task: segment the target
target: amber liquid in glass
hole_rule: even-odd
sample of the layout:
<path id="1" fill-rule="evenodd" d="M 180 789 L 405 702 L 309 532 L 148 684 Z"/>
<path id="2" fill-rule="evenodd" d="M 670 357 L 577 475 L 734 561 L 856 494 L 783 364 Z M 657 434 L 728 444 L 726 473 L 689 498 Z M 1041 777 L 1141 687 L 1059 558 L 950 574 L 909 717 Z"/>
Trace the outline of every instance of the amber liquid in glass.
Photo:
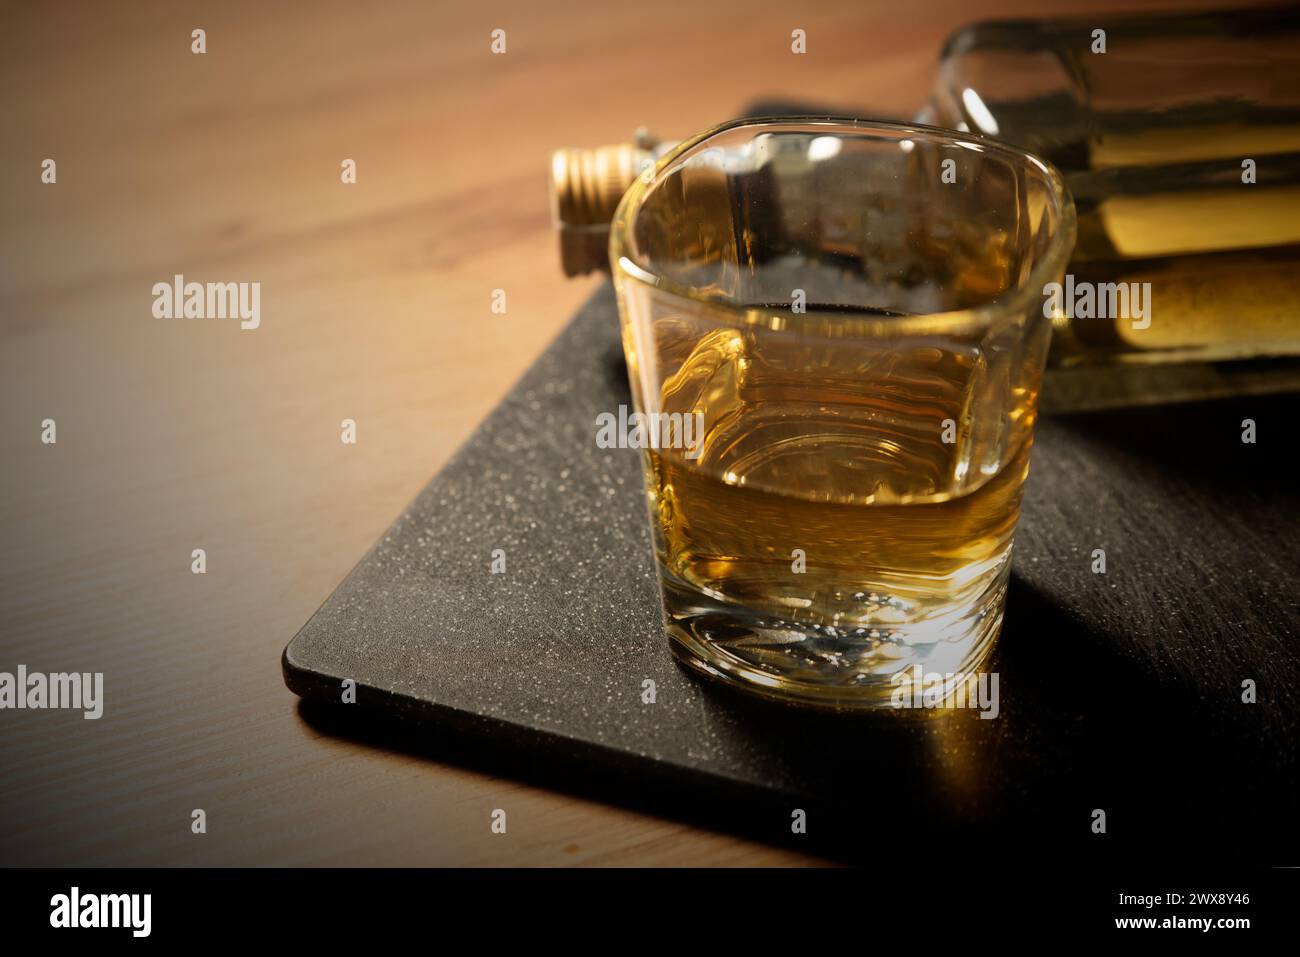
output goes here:
<path id="1" fill-rule="evenodd" d="M 686 362 L 662 385 L 661 411 L 702 414 L 706 432 L 692 459 L 675 449 L 646 452 L 647 486 L 662 568 L 670 634 L 688 653 L 694 643 L 708 642 L 715 655 L 683 654 L 692 663 L 718 655 L 758 685 L 832 702 L 838 689 L 875 687 L 887 698 L 889 676 L 917 664 L 928 674 L 966 673 L 979 667 L 997 633 L 1030 442 L 1023 438 L 991 462 L 986 451 L 975 464 L 967 418 L 977 391 L 990 387 L 978 349 L 939 340 L 883 342 L 869 354 L 793 335 L 757 337 L 741 328 L 702 331 Z M 1027 426 L 1007 433 L 1028 437 L 1036 407 L 1036 391 L 1014 396 L 1007 419 Z"/>

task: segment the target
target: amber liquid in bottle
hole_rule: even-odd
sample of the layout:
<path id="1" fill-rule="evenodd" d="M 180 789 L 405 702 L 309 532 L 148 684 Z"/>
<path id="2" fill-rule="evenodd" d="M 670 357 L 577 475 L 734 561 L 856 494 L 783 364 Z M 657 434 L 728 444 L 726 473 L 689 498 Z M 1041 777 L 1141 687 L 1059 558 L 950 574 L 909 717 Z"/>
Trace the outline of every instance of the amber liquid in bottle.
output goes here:
<path id="1" fill-rule="evenodd" d="M 1142 363 L 1300 355 L 1300 46 L 1300 12 L 1292 8 L 1146 17 L 1096 16 L 1076 21 L 984 22 L 957 32 L 946 44 L 928 122 L 981 132 L 1038 153 L 1061 168 L 1075 198 L 1080 223 L 1072 271 L 1078 281 L 1150 284 L 1149 316 L 1063 317 L 1056 325 L 1052 361 L 1064 366 L 1102 361 Z M 1104 49 L 1094 32 L 1105 30 Z"/>

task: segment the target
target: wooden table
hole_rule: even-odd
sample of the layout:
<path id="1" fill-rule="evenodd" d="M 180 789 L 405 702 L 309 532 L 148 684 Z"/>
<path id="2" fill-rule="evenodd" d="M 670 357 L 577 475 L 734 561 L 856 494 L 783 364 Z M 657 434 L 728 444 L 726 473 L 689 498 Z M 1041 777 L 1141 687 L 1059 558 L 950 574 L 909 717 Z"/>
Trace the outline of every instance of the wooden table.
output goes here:
<path id="1" fill-rule="evenodd" d="M 816 863 L 814 858 L 324 734 L 305 723 L 280 677 L 279 654 L 289 638 L 602 280 L 567 281 L 560 274 L 545 192 L 548 150 L 620 141 L 640 124 L 674 137 L 730 117 L 759 96 L 791 97 L 910 116 L 926 99 L 943 37 L 971 18 L 1039 13 L 1040 3 L 662 3 L 652 18 L 631 5 L 589 4 L 582 9 L 513 1 L 488 5 L 329 5 L 215 4 L 199 13 L 171 3 L 10 8 L 0 26 L 5 97 L 0 304 L 0 451 L 0 670 L 104 671 L 107 703 L 99 722 L 68 712 L 1 712 L 0 863 L 447 865 L 543 864 L 740 865 Z M 178 274 L 195 281 L 261 282 L 261 325 L 154 319 L 152 285 Z M 788 52 L 793 28 L 808 32 L 807 55 Z M 490 832 L 494 808 L 509 810 L 508 834 Z M 490 53 L 490 31 L 506 29 L 507 54 Z M 492 290 L 507 290 L 507 315 L 491 313 Z M 356 420 L 357 443 L 340 442 L 341 420 Z M 206 810 L 207 834 L 191 833 L 192 809 Z M 206 549 L 207 574 L 191 574 L 194 548 Z M 340 163 L 356 160 L 357 183 L 340 183 Z M 57 183 L 41 183 L 43 159 L 57 160 Z M 207 53 L 191 53 L 192 29 L 206 30 Z M 1132 9 L 1134 4 L 1071 3 L 1073 9 Z M 44 419 L 57 421 L 57 443 L 41 443 Z"/>

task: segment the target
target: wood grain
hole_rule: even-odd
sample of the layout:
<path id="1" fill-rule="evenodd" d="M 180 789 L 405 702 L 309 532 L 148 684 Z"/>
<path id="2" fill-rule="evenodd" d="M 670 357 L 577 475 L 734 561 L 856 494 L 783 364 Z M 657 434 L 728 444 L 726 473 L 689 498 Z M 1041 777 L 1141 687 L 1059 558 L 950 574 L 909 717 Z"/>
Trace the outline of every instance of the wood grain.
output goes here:
<path id="1" fill-rule="evenodd" d="M 6 399 L 0 407 L 0 669 L 105 671 L 106 717 L 34 711 L 0 713 L 3 780 L 0 862 L 96 864 L 801 864 L 815 859 L 585 799 L 321 734 L 300 719 L 277 659 L 288 639 L 566 321 L 599 281 L 562 279 L 545 197 L 548 150 L 618 141 L 640 124 L 675 137 L 727 118 L 760 95 L 803 98 L 910 116 L 926 98 L 942 38 L 971 18 L 1040 13 L 1039 4 L 692 3 L 551 5 L 509 1 L 490 5 L 378 4 L 64 4 L 6 8 L 0 29 L 6 133 L 0 141 L 0 374 Z M 261 282 L 262 328 L 151 319 L 151 286 L 178 273 L 197 280 Z M 489 833 L 490 811 L 510 810 L 509 836 Z M 787 53 L 792 28 L 809 32 L 807 56 Z M 489 54 L 492 28 L 507 29 L 508 54 Z M 491 289 L 508 291 L 508 315 L 489 313 Z M 207 549 L 208 574 L 190 574 L 190 551 Z M 208 834 L 190 834 L 191 809 L 206 809 Z M 358 444 L 339 442 L 341 419 L 357 420 Z M 343 158 L 358 161 L 357 185 L 339 183 Z M 57 159 L 57 185 L 40 184 L 40 162 Z M 57 420 L 58 444 L 41 445 L 40 422 Z M 207 30 L 208 53 L 190 53 L 192 28 Z M 1073 3 L 1055 9 L 1131 8 L 1132 4 Z"/>

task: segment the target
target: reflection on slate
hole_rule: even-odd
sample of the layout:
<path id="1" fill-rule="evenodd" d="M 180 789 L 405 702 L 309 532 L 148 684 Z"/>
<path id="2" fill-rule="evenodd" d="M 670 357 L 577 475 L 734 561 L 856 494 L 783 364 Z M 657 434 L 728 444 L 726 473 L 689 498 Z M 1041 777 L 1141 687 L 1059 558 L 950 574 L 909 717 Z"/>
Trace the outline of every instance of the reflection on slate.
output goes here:
<path id="1" fill-rule="evenodd" d="M 596 414 L 630 403 L 611 288 L 600 291 L 291 642 L 284 655 L 285 681 L 299 695 L 337 703 L 345 677 L 358 682 L 356 705 L 304 705 L 303 716 L 332 731 L 743 831 L 775 841 L 789 840 L 792 808 L 810 812 L 804 846 L 844 856 L 905 852 L 920 840 L 982 835 L 1038 852 L 1066 844 L 1099 850 L 1169 841 L 1192 850 L 1257 838 L 1295 849 L 1296 718 L 1299 693 L 1295 480 L 1287 465 L 1300 399 L 1295 394 L 1042 418 L 1015 553 L 1007 617 L 992 667 L 1000 674 L 1001 716 L 989 721 L 968 712 L 855 716 L 803 711 L 725 691 L 689 675 L 671 659 L 662 631 L 638 452 L 595 447 Z M 1259 443 L 1241 443 L 1242 419 L 1256 420 Z M 506 574 L 489 574 L 494 549 L 505 550 Z M 1092 811 L 1107 814 L 1106 836 L 1091 834 Z M 1242 703 L 1244 679 L 1257 682 L 1259 703 Z M 1106 549 L 1107 573 L 1090 571 L 1096 547 Z M 641 703 L 645 678 L 657 683 L 657 703 Z"/>

